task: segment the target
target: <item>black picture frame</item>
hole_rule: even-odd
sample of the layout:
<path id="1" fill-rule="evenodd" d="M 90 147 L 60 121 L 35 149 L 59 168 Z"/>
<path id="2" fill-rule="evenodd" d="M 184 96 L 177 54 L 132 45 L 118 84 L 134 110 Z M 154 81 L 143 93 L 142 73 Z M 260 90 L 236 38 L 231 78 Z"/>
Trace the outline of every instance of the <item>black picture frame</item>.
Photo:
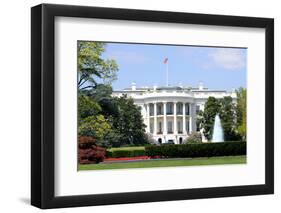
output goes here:
<path id="1" fill-rule="evenodd" d="M 106 8 L 98 7 L 74 6 L 46 4 L 42 4 L 31 8 L 31 125 L 31 204 L 37 207 L 45 209 L 50 208 L 71 207 L 97 205 L 132 203 L 163 201 L 204 198 L 215 198 L 220 197 L 270 194 L 274 193 L 274 20 L 270 18 L 262 18 L 185 13 L 157 11 Z M 65 196 L 57 197 L 54 194 L 55 184 L 54 157 L 55 142 L 54 138 L 55 128 L 55 107 L 54 62 L 55 58 L 54 35 L 54 21 L 57 16 L 69 17 L 92 18 L 154 22 L 161 22 L 191 24 L 246 27 L 257 28 L 264 28 L 266 36 L 265 61 L 265 87 L 266 91 L 265 122 L 265 184 L 257 185 L 235 186 L 216 187 L 210 188 L 186 189 L 121 193 Z"/>

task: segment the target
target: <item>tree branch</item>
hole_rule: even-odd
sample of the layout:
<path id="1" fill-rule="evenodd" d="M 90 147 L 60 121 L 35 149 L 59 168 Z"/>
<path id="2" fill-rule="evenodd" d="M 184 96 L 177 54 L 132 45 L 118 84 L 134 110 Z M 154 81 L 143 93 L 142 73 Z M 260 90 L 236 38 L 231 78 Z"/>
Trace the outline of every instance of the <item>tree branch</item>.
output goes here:
<path id="1" fill-rule="evenodd" d="M 88 81 L 87 79 L 84 79 L 84 82 L 81 82 L 79 85 L 80 88 L 84 83 Z"/>
<path id="2" fill-rule="evenodd" d="M 78 89 L 83 90 L 89 88 L 95 88 L 95 86 L 85 86 L 87 87 L 80 88 Z"/>
<path id="3" fill-rule="evenodd" d="M 78 86 L 80 86 L 80 85 L 83 79 L 84 80 L 87 76 L 84 74 L 82 74 L 78 82 Z"/>

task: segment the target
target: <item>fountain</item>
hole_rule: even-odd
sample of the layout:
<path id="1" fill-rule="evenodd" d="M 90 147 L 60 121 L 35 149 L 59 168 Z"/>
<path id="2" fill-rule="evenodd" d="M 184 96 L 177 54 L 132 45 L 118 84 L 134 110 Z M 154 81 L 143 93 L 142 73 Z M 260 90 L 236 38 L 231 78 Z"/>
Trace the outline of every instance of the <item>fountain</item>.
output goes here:
<path id="1" fill-rule="evenodd" d="M 221 121 L 219 116 L 220 115 L 216 114 L 215 119 L 213 130 L 213 133 L 211 141 L 214 142 L 224 142 L 224 136 L 223 129 L 221 125 Z"/>

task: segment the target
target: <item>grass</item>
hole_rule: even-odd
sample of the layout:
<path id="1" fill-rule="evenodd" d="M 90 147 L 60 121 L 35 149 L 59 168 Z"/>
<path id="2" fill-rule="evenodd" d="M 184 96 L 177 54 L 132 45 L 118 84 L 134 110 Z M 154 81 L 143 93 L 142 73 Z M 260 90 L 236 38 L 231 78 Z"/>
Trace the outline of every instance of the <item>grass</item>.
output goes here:
<path id="1" fill-rule="evenodd" d="M 212 157 L 208 158 L 206 157 L 202 158 L 184 159 L 179 159 L 157 160 L 152 160 L 137 162 L 116 163 L 106 164 L 93 164 L 79 165 L 79 170 L 96 170 L 117 169 L 139 168 L 164 167 L 168 167 L 185 166 L 191 166 L 212 165 L 233 164 L 245 164 L 246 162 L 246 156 L 225 156 L 223 157 Z"/>
<path id="2" fill-rule="evenodd" d="M 133 146 L 131 147 L 124 147 L 112 148 L 108 149 L 108 151 L 123 150 L 143 150 L 146 148 L 143 146 Z"/>

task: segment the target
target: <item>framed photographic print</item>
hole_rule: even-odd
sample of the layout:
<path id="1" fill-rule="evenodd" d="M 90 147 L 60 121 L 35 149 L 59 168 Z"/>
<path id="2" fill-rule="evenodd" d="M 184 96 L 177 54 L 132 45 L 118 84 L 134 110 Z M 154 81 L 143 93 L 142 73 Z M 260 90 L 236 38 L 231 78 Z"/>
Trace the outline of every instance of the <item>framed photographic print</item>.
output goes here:
<path id="1" fill-rule="evenodd" d="M 31 204 L 40 208 L 51 208 L 98 205 L 162 201 L 267 194 L 274 193 L 274 20 L 269 18 L 244 17 L 186 13 L 43 4 L 31 8 L 32 65 L 31 70 L 32 93 L 31 188 Z"/>

